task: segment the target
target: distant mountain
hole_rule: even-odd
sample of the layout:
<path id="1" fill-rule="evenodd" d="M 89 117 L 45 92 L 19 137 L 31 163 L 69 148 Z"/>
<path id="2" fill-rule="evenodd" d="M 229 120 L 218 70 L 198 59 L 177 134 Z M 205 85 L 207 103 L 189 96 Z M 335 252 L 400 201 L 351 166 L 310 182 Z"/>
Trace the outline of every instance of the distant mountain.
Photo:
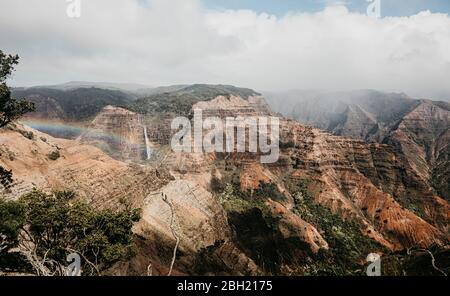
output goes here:
<path id="1" fill-rule="evenodd" d="M 274 109 L 286 116 L 307 124 L 326 130 L 338 136 L 346 136 L 371 142 L 386 143 L 392 145 L 406 156 L 412 169 L 427 182 L 433 184 L 439 194 L 450 200 L 449 144 L 450 140 L 450 104 L 445 102 L 413 99 L 401 93 L 386 93 L 368 90 L 346 92 L 328 93 L 314 91 L 294 91 L 283 93 L 276 93 L 267 94 L 267 100 Z"/>
<path id="2" fill-rule="evenodd" d="M 115 105 L 117 106 L 126 105 L 137 98 L 133 95 L 117 90 L 103 89 L 95 87 L 58 89 L 56 88 L 35 87 L 31 88 L 16 88 L 12 90 L 12 96 L 19 98 L 25 98 L 35 103 L 37 108 L 36 112 L 29 115 L 33 118 L 57 119 L 75 121 L 80 121 L 91 118 L 108 105 Z"/>
<path id="3" fill-rule="evenodd" d="M 143 114 L 166 112 L 187 115 L 194 104 L 201 101 L 211 100 L 219 96 L 238 96 L 244 99 L 248 99 L 249 96 L 261 95 L 253 90 L 246 88 L 240 88 L 228 85 L 219 85 L 193 84 L 195 85 L 165 87 L 154 89 L 154 93 L 145 98 L 141 98 L 129 104 L 129 109 L 135 112 Z"/>
<path id="4" fill-rule="evenodd" d="M 113 106 L 126 107 L 131 110 L 140 113 L 160 112 L 166 110 L 176 113 L 187 113 L 195 102 L 213 99 L 220 95 L 228 96 L 230 95 L 239 96 L 245 99 L 258 93 L 250 89 L 224 85 L 208 85 L 204 84 L 167 86 L 152 88 L 138 88 L 143 86 L 139 85 L 83 82 L 70 82 L 65 84 L 50 86 L 40 86 L 28 88 L 12 88 L 12 96 L 19 98 L 25 98 L 35 103 L 38 110 L 28 116 L 32 118 L 73 121 L 82 121 L 93 118 L 105 107 L 109 105 Z"/>
<path id="5" fill-rule="evenodd" d="M 56 85 L 42 86 L 36 86 L 32 88 L 45 88 L 63 90 L 72 90 L 82 88 L 93 88 L 91 87 L 97 88 L 113 90 L 117 90 L 131 92 L 133 93 L 142 91 L 148 89 L 152 89 L 152 87 L 147 85 L 140 84 L 126 83 L 97 82 L 73 81 L 65 83 Z"/>
<path id="6" fill-rule="evenodd" d="M 294 91 L 282 93 L 272 93 L 266 94 L 267 100 L 269 104 L 275 111 L 279 112 L 288 117 L 313 126 L 322 129 L 329 131 L 337 135 L 350 136 L 356 138 L 361 138 L 367 141 L 382 141 L 383 138 L 396 122 L 421 103 L 417 100 L 412 99 L 401 93 L 385 93 L 367 90 L 357 91 L 329 93 L 314 91 Z"/>
<path id="7" fill-rule="evenodd" d="M 154 88 L 138 88 L 145 86 L 139 85 L 83 82 L 70 82 L 65 84 L 50 86 L 40 86 L 28 88 L 12 88 L 12 96 L 19 98 L 24 98 L 36 104 L 36 112 L 30 113 L 22 118 L 22 122 L 38 130 L 59 138 L 76 139 L 90 123 L 106 106 L 123 107 L 140 114 L 152 114 L 165 115 L 181 114 L 188 115 L 192 105 L 199 101 L 209 100 L 221 95 L 228 96 L 232 95 L 247 98 L 258 93 L 253 90 L 226 85 L 208 85 L 204 84 L 163 86 Z"/>

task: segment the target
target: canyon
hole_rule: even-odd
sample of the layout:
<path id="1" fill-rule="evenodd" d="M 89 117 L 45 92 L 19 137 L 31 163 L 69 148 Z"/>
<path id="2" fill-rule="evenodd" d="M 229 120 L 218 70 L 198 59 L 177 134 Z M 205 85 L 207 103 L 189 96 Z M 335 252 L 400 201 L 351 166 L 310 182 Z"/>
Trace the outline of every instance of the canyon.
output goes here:
<path id="1" fill-rule="evenodd" d="M 438 247 L 448 253 L 450 211 L 448 183 L 449 115 L 447 106 L 430 101 L 408 102 L 398 107 L 402 114 L 378 123 L 372 112 L 353 106 L 346 108 L 347 120 L 326 131 L 286 117 L 272 110 L 261 95 L 251 90 L 219 86 L 194 85 L 178 87 L 122 104 L 106 103 L 93 115 L 79 118 L 83 128 L 77 136 L 66 139 L 56 138 L 20 124 L 0 131 L 0 165 L 14 172 L 14 184 L 2 194 L 13 200 L 35 187 L 51 190 L 64 188 L 76 191 L 77 196 L 100 208 L 120 208 L 124 202 L 142 210 L 141 220 L 134 226 L 136 254 L 130 261 L 118 263 L 110 272 L 116 275 L 155 275 L 228 275 L 357 274 L 361 272 L 366 257 L 370 252 L 388 256 L 411 249 Z M 170 140 L 175 132 L 170 126 L 173 116 L 185 116 L 192 119 L 193 109 L 199 109 L 208 116 L 224 119 L 231 116 L 277 116 L 280 123 L 280 157 L 276 163 L 260 163 L 261 153 L 239 152 L 176 152 L 169 148 Z M 47 119 L 69 122 L 51 98 L 34 97 L 44 106 L 26 120 Z M 52 160 L 47 156 L 58 150 L 59 158 Z M 376 133 L 373 126 L 380 126 Z"/>

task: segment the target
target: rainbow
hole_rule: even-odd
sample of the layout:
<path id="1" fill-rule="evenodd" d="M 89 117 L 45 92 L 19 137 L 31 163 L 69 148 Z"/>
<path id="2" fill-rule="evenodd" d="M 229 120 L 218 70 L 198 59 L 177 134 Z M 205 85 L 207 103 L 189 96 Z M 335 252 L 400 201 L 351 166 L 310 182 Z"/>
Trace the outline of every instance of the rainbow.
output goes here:
<path id="1" fill-rule="evenodd" d="M 115 133 L 107 132 L 96 129 L 90 128 L 84 124 L 75 122 L 69 123 L 58 121 L 54 121 L 42 119 L 36 119 L 25 119 L 20 121 L 20 123 L 30 127 L 41 132 L 45 133 L 57 138 L 71 139 L 73 140 L 78 138 L 83 135 L 88 135 L 93 138 L 100 139 L 109 143 L 118 144 L 123 144 L 131 146 L 139 147 L 145 147 L 145 143 L 141 143 L 141 144 L 133 142 L 119 134 Z"/>

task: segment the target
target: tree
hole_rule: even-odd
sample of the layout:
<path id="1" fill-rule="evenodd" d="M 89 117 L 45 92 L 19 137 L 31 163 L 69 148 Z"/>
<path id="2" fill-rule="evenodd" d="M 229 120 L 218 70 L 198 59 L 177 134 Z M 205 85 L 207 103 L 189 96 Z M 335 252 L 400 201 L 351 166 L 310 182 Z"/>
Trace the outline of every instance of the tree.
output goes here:
<path id="1" fill-rule="evenodd" d="M 19 201 L 9 202 L 3 213 L 0 206 L 0 214 L 6 218 L 0 222 L 5 225 L 13 225 L 14 227 L 0 227 L 0 237 L 8 238 L 9 245 L 15 245 L 33 268 L 36 275 L 64 275 L 67 264 L 67 256 L 72 253 L 77 253 L 81 258 L 83 275 L 100 275 L 118 261 L 128 258 L 132 253 L 132 225 L 140 219 L 139 210 L 133 210 L 127 207 L 122 211 L 102 210 L 95 210 L 88 204 L 82 201 L 74 199 L 73 191 L 64 191 L 47 194 L 37 190 L 20 197 Z M 21 214 L 14 218 L 13 210 Z M 13 223 L 15 219 L 19 219 L 18 223 Z"/>
<path id="2" fill-rule="evenodd" d="M 8 251 L 12 248 L 16 247 L 19 243 L 18 238 L 20 231 L 24 224 L 25 220 L 25 210 L 21 204 L 13 201 L 5 201 L 0 198 L 0 254 L 9 252 Z"/>
<path id="3" fill-rule="evenodd" d="M 7 125 L 11 122 L 19 118 L 26 113 L 34 111 L 35 107 L 33 103 L 23 100 L 17 100 L 11 97 L 11 93 L 9 89 L 6 84 L 6 79 L 10 77 L 10 76 L 14 70 L 14 66 L 18 64 L 19 58 L 17 55 L 8 55 L 4 54 L 2 50 L 0 50 L 0 128 L 1 128 Z"/>

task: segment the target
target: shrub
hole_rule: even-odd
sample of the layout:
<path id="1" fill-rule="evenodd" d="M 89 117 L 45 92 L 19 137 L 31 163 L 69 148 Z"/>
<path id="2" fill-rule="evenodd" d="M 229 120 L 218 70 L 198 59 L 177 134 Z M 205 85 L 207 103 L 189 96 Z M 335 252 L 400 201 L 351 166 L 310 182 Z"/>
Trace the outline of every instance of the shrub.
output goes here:
<path id="1" fill-rule="evenodd" d="M 34 133 L 30 131 L 26 131 L 22 130 L 19 132 L 26 138 L 30 140 L 33 140 L 34 138 Z"/>
<path id="2" fill-rule="evenodd" d="M 74 193 L 70 191 L 55 192 L 51 195 L 35 190 L 22 197 L 17 202 L 0 203 L 1 224 L 0 237 L 8 238 L 8 246 L 14 246 L 19 242 L 20 252 L 25 255 L 26 259 L 33 267 L 36 275 L 64 274 L 67 255 L 71 253 L 78 253 L 82 259 L 82 269 L 84 275 L 99 275 L 110 267 L 116 262 L 126 258 L 132 254 L 132 225 L 140 219 L 139 210 L 126 209 L 121 211 L 103 210 L 96 210 L 83 201 L 73 201 Z"/>
<path id="3" fill-rule="evenodd" d="M 24 223 L 25 219 L 25 210 L 22 204 L 12 201 L 6 201 L 0 198 L 0 254 L 8 252 L 12 248 L 18 246 L 18 237 L 20 230 Z"/>
<path id="4" fill-rule="evenodd" d="M 51 152 L 48 156 L 49 159 L 55 161 L 60 158 L 60 154 L 59 150 L 55 150 Z"/>
<path id="5" fill-rule="evenodd" d="M 218 193 L 222 193 L 224 191 L 225 187 L 223 183 L 220 179 L 215 176 L 212 176 L 210 183 L 210 187 L 212 191 L 213 192 Z"/>
<path id="6" fill-rule="evenodd" d="M 12 175 L 12 171 L 11 170 L 9 171 L 4 168 L 0 166 L 0 184 L 6 189 L 8 189 L 13 181 Z"/>
<path id="7" fill-rule="evenodd" d="M 360 262 L 363 262 L 368 254 L 374 252 L 386 252 L 387 250 L 375 241 L 362 234 L 360 223 L 355 221 L 345 221 L 338 215 L 332 213 L 331 210 L 315 202 L 306 188 L 304 184 L 299 186 L 299 190 L 294 196 L 295 205 L 294 212 L 296 214 L 304 220 L 314 226 L 323 233 L 324 239 L 328 242 L 330 249 L 326 256 L 322 256 L 322 261 L 317 258 L 307 266 L 308 274 L 347 275 L 353 275 L 362 273 Z"/>

